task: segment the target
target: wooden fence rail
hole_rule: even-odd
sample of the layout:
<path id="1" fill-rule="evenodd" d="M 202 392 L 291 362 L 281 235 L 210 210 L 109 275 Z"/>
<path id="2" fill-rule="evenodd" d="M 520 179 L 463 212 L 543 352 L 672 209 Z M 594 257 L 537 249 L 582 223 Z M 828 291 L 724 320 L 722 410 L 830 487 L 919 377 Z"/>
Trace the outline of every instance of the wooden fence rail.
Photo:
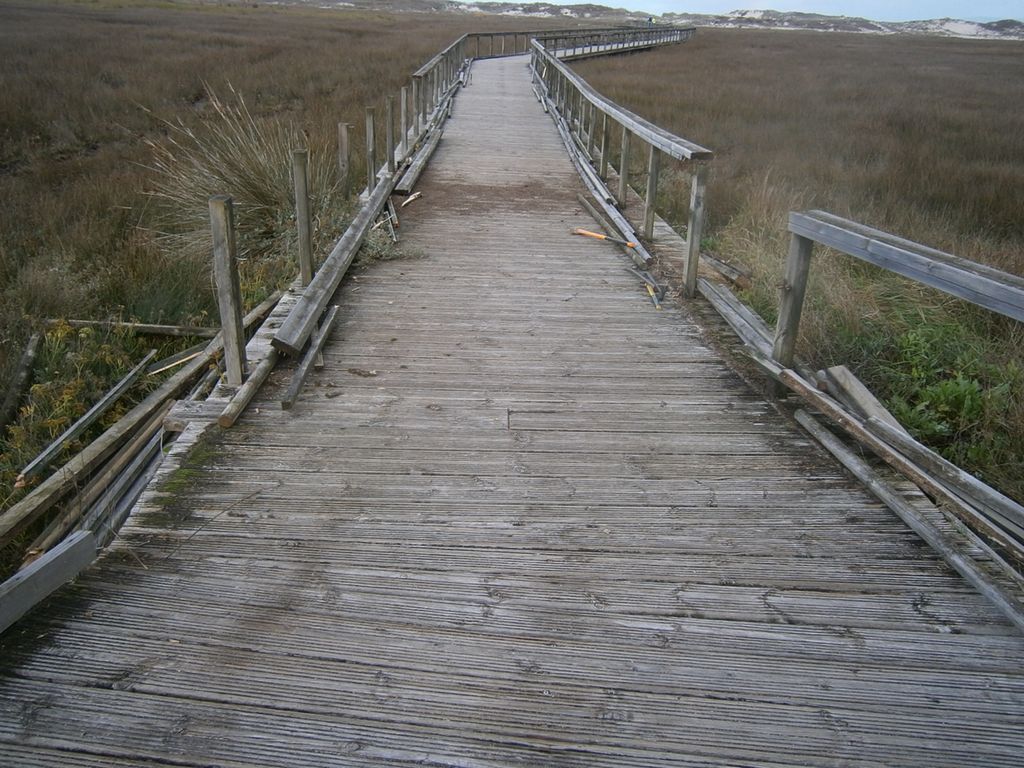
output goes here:
<path id="1" fill-rule="evenodd" d="M 595 35 L 584 35 L 575 40 L 559 36 L 538 37 L 531 44 L 531 65 L 539 94 L 569 137 L 566 143 L 589 187 L 628 240 L 632 240 L 632 225 L 622 216 L 629 192 L 630 162 L 634 152 L 647 150 L 647 168 L 641 233 L 648 241 L 653 235 L 662 154 L 684 162 L 690 172 L 691 186 L 684 287 L 687 297 L 695 296 L 700 243 L 705 213 L 706 167 L 714 152 L 657 126 L 601 95 L 565 64 L 564 59 L 596 55 L 640 46 L 645 47 L 677 43 L 688 40 L 694 30 L 674 28 L 623 30 L 618 38 L 611 32 Z M 617 200 L 612 197 L 606 186 L 609 167 L 615 168 L 618 178 Z M 616 168 L 609 157 L 617 132 L 620 149 Z M 646 250 L 636 249 L 643 259 L 647 260 Z"/>

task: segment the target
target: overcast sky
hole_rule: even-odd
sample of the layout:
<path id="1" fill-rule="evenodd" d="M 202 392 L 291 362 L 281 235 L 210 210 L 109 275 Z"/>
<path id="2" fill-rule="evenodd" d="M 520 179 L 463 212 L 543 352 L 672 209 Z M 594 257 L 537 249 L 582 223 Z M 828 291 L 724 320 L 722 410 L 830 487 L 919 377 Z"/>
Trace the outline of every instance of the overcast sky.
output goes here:
<path id="1" fill-rule="evenodd" d="M 945 17 L 986 21 L 1010 18 L 1024 20 L 1024 0 L 978 0 L 971 2 L 964 0 L 808 0 L 770 0 L 764 3 L 753 0 L 697 0 L 690 2 L 683 0 L 588 0 L 600 4 L 658 13 L 671 12 L 724 13 L 737 9 L 771 9 L 783 11 L 798 11 L 837 15 L 857 16 L 876 20 L 893 21 L 944 18 Z"/>

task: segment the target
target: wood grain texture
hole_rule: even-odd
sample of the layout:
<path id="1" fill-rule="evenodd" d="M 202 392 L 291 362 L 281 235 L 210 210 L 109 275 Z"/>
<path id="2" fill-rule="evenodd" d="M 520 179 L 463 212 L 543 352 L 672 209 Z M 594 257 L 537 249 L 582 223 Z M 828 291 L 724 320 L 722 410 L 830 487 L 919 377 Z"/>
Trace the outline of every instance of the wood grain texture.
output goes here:
<path id="1" fill-rule="evenodd" d="M 277 407 L 292 372 L 282 365 L 231 430 L 209 429 L 183 474 L 164 476 L 96 567 L 9 630 L 0 646 L 0 750 L 6 765 L 347 766 L 855 766 L 1011 766 L 1019 763 L 1024 682 L 1024 638 L 904 525 L 728 370 L 682 306 L 656 311 L 617 246 L 571 234 L 591 220 L 575 198 L 581 187 L 554 126 L 533 97 L 524 57 L 479 61 L 402 223 L 403 241 L 416 256 L 356 270 L 331 300 L 341 307 L 324 359 L 289 412 Z"/>

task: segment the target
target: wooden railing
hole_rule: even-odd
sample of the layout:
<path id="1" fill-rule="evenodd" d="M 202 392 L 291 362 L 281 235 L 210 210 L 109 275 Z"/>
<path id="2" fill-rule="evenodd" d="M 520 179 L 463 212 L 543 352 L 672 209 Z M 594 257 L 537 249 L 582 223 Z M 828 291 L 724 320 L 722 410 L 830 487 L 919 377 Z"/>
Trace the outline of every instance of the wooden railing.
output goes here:
<path id="1" fill-rule="evenodd" d="M 785 368 L 792 365 L 814 244 L 818 243 L 1018 321 L 1024 321 L 1024 279 L 981 264 L 960 258 L 821 211 L 803 213 L 790 213 L 789 220 L 791 242 L 784 278 L 772 358 Z"/>
<path id="2" fill-rule="evenodd" d="M 678 43 L 689 39 L 694 30 L 673 28 L 625 30 L 620 36 L 610 33 L 576 39 L 561 36 L 539 37 L 531 43 L 531 64 L 538 97 L 555 116 L 565 144 L 588 188 L 626 239 L 638 243 L 635 252 L 640 260 L 649 261 L 651 256 L 637 238 L 634 227 L 624 214 L 630 192 L 630 163 L 633 152 L 646 146 L 647 167 L 641 235 L 649 241 L 653 235 L 662 154 L 683 162 L 691 177 L 691 183 L 684 288 L 687 297 L 695 296 L 700 244 L 705 214 L 706 168 L 714 152 L 657 126 L 601 95 L 565 64 L 564 59 L 579 58 L 636 48 Z M 611 159 L 616 133 L 619 142 L 618 164 L 614 166 Z M 617 172 L 617 193 L 609 189 L 610 170 Z M 634 140 L 642 146 L 634 148 Z"/>

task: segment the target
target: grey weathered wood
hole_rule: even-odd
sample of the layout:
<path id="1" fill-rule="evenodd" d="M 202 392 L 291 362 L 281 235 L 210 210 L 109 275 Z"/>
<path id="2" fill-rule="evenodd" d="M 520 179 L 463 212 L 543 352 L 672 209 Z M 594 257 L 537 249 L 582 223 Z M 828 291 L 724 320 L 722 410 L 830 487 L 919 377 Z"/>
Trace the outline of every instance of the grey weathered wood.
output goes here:
<path id="1" fill-rule="evenodd" d="M 773 359 L 784 367 L 791 367 L 794 357 L 812 253 L 813 243 L 810 239 L 797 234 L 792 234 L 782 285 L 780 307 L 773 347 Z"/>
<path id="2" fill-rule="evenodd" d="M 348 197 L 351 189 L 350 173 L 351 163 L 351 153 L 349 132 L 350 124 L 343 122 L 338 122 L 338 162 L 339 182 L 342 196 Z"/>
<path id="3" fill-rule="evenodd" d="M 399 154 L 402 161 L 408 158 L 410 151 L 409 99 L 409 86 L 402 86 L 400 92 L 400 131 Z"/>
<path id="4" fill-rule="evenodd" d="M 109 556 L 25 624 L 0 654 L 0 742 L 11 766 L 187 763 L 291 766 L 410 764 L 549 765 L 553 755 L 588 768 L 664 765 L 785 765 L 1016 766 L 1021 738 L 1015 727 L 1024 699 L 1024 637 L 902 522 L 730 372 L 688 315 L 672 305 L 655 312 L 615 251 L 570 235 L 573 224 L 588 221 L 574 198 L 579 182 L 552 125 L 534 101 L 521 60 L 482 61 L 422 185 L 423 201 L 404 210 L 402 232 L 423 258 L 377 262 L 341 286 L 339 324 L 302 406 L 284 417 L 275 404 L 286 382 L 269 381 L 240 422 L 203 446 L 180 481 L 154 487 L 134 512 Z M 957 532 L 917 494 L 912 501 L 945 535 Z"/>
<path id="5" fill-rule="evenodd" d="M 189 347 L 183 350 L 151 364 L 146 370 L 146 375 L 151 376 L 156 375 L 183 364 L 196 357 L 202 354 L 209 343 L 204 341 Z"/>
<path id="6" fill-rule="evenodd" d="M 53 319 L 46 322 L 51 326 L 59 324 L 65 324 L 73 328 L 86 328 L 119 329 L 129 330 L 141 335 L 159 335 L 177 337 L 191 337 L 211 339 L 219 333 L 219 329 L 206 327 L 143 323 L 124 321 L 109 321 L 74 319 Z"/>
<path id="7" fill-rule="evenodd" d="M 991 602 L 1019 629 L 1024 630 L 1024 606 L 989 576 L 980 570 L 976 564 L 955 548 L 943 534 L 926 520 L 908 503 L 878 477 L 868 465 L 845 446 L 805 411 L 797 410 L 796 419 L 831 453 L 849 470 L 862 481 L 869 490 L 892 510 L 954 569 Z"/>
<path id="8" fill-rule="evenodd" d="M 908 241 L 820 211 L 805 213 L 791 213 L 789 227 L 792 232 L 977 305 L 1020 321 L 1024 321 L 1024 278 L 1019 277 Z"/>
<path id="9" fill-rule="evenodd" d="M 73 579 L 96 557 L 96 547 L 93 535 L 87 531 L 72 536 L 0 585 L 0 634 L 8 628 L 40 602 L 64 584 Z"/>
<path id="10" fill-rule="evenodd" d="M 684 279 L 684 292 L 687 297 L 692 298 L 696 293 L 696 282 L 699 269 L 701 241 L 706 214 L 706 198 L 707 166 L 699 162 L 692 171 L 690 206 L 686 241 L 687 251 L 686 265 Z"/>
<path id="11" fill-rule="evenodd" d="M 317 321 L 333 295 L 375 220 L 385 205 L 394 187 L 394 179 L 384 179 L 378 185 L 343 235 L 337 242 L 319 270 L 273 338 L 272 343 L 278 350 L 294 356 L 299 354 Z"/>
<path id="12" fill-rule="evenodd" d="M 77 420 L 21 470 L 17 478 L 18 486 L 47 468 L 54 458 L 67 448 L 69 444 L 76 440 L 118 401 L 123 396 L 145 371 L 148 364 L 156 356 L 156 350 L 151 350 L 147 355 Z"/>
<path id="13" fill-rule="evenodd" d="M 617 200 L 620 210 L 625 211 L 628 205 L 629 191 L 630 156 L 630 131 L 623 125 L 622 130 L 618 173 L 619 175 Z"/>
<path id="14" fill-rule="evenodd" d="M 395 97 L 389 93 L 386 99 L 385 128 L 385 138 L 388 174 L 394 174 L 396 167 L 396 155 L 394 126 L 395 114 L 394 116 Z"/>
<path id="15" fill-rule="evenodd" d="M 319 357 L 325 343 L 329 336 L 337 316 L 339 307 L 336 305 L 331 307 L 319 329 L 315 334 L 308 350 L 293 375 L 287 391 L 281 400 L 281 407 L 285 410 L 290 410 L 297 399 L 315 361 Z"/>
<path id="16" fill-rule="evenodd" d="M 411 93 L 413 113 L 412 116 L 412 128 L 414 135 L 413 145 L 418 141 L 422 133 L 422 110 L 421 106 L 422 96 L 422 80 L 420 76 L 413 75 L 411 83 Z"/>
<path id="17" fill-rule="evenodd" d="M 991 509 L 1019 526 L 1024 527 L 1024 507 L 972 475 L 963 470 L 912 438 L 902 427 L 897 428 L 887 421 L 871 414 L 865 421 L 866 427 L 873 433 L 930 471 L 941 481 L 964 495 L 978 505 L 980 509 Z"/>
<path id="18" fill-rule="evenodd" d="M 228 383 L 234 386 L 241 385 L 246 373 L 244 330 L 242 319 L 242 305 L 234 226 L 233 205 L 230 196 L 218 195 L 210 198 L 209 206 L 213 247 L 214 273 L 222 332 L 225 371 Z"/>
<path id="19" fill-rule="evenodd" d="M 297 231 L 298 269 L 302 285 L 307 285 L 312 278 L 314 268 L 313 264 L 312 243 L 312 224 L 309 201 L 308 178 L 308 150 L 301 149 L 292 151 L 292 171 Z"/>
<path id="20" fill-rule="evenodd" d="M 894 469 L 904 475 L 935 499 L 943 501 L 960 516 L 1004 546 L 1019 551 L 1020 547 L 991 524 L 974 506 L 965 503 L 961 497 L 902 453 L 894 449 L 884 440 L 879 438 L 868 429 L 863 420 L 842 408 L 839 404 L 810 384 L 794 371 L 786 369 L 778 373 L 778 380 L 806 401 L 814 406 L 858 441 L 865 445 Z"/>
<path id="21" fill-rule="evenodd" d="M 532 44 L 534 55 L 555 71 L 586 98 L 618 123 L 637 135 L 640 139 L 676 159 L 695 160 L 709 160 L 713 158 L 713 153 L 705 148 L 674 135 L 642 118 L 601 95 L 548 51 L 540 40 L 534 40 Z"/>
<path id="22" fill-rule="evenodd" d="M 36 332 L 31 335 L 19 360 L 0 409 L 0 436 L 13 420 L 17 412 L 20 402 L 32 379 L 35 361 L 42 339 L 42 333 Z"/>
<path id="23" fill-rule="evenodd" d="M 608 124 L 608 118 L 607 114 L 602 112 L 601 117 L 602 124 L 601 131 L 600 158 L 599 175 L 602 180 L 607 180 L 608 176 L 608 155 L 610 147 Z"/>
<path id="24" fill-rule="evenodd" d="M 237 390 L 218 418 L 218 424 L 223 428 L 231 428 L 241 415 L 269 376 L 277 362 L 278 354 L 276 349 L 269 349 L 263 359 L 258 364 L 244 384 Z"/>
<path id="25" fill-rule="evenodd" d="M 84 477 L 101 463 L 168 399 L 176 396 L 207 366 L 213 357 L 223 347 L 219 337 L 212 341 L 203 355 L 194 359 L 173 375 L 82 451 L 51 475 L 25 497 L 0 514 L 0 543 L 8 541 L 10 537 L 46 513 L 59 499 L 65 495 Z"/>
<path id="26" fill-rule="evenodd" d="M 375 108 L 367 106 L 365 112 L 366 154 L 367 184 L 365 192 L 367 196 L 371 195 L 377 183 L 377 170 L 375 124 Z"/>
<path id="27" fill-rule="evenodd" d="M 170 403 L 165 403 L 111 459 L 95 474 L 90 478 L 83 488 L 66 503 L 60 513 L 47 526 L 44 530 L 27 548 L 23 566 L 30 563 L 58 543 L 125 469 L 159 430 L 166 414 L 170 408 Z"/>
<path id="28" fill-rule="evenodd" d="M 772 348 L 770 334 L 763 321 L 759 322 L 751 317 L 752 313 L 746 312 L 743 304 L 726 287 L 716 285 L 703 278 L 698 278 L 698 290 L 715 308 L 718 312 L 730 325 L 745 344 L 755 349 L 762 355 L 770 358 Z"/>
<path id="29" fill-rule="evenodd" d="M 646 191 L 644 208 L 643 231 L 643 236 L 649 240 L 653 237 L 657 198 L 657 190 L 659 173 L 660 157 L 659 150 L 652 145 L 649 150 Z"/>
<path id="30" fill-rule="evenodd" d="M 833 394 L 838 395 L 838 399 L 845 402 L 849 405 L 864 418 L 874 418 L 887 423 L 892 428 L 901 432 L 909 437 L 909 435 L 899 422 L 891 413 L 855 375 L 844 365 L 829 367 L 825 372 L 827 377 L 830 391 L 834 390 Z"/>

